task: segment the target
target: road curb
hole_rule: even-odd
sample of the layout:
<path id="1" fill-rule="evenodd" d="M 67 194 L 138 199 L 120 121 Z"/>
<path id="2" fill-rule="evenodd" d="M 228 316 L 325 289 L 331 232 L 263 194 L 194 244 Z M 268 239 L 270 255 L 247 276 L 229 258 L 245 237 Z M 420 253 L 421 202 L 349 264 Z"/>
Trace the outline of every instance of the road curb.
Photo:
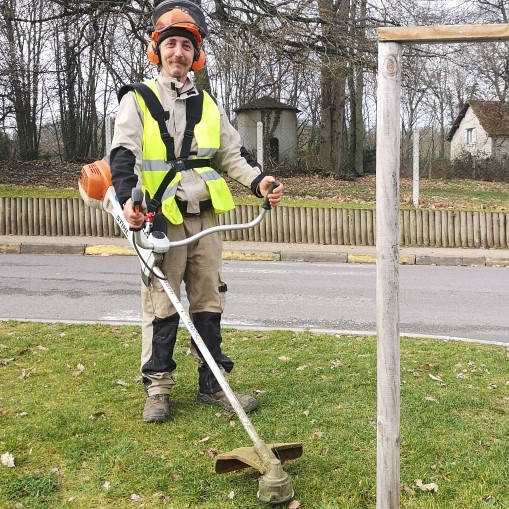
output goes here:
<path id="1" fill-rule="evenodd" d="M 342 251 L 339 245 L 337 251 L 328 249 L 332 246 L 326 246 L 322 249 L 296 245 L 284 245 L 272 246 L 268 251 L 262 243 L 258 246 L 247 246 L 240 244 L 238 249 L 231 249 L 231 244 L 222 253 L 222 260 L 257 261 L 310 262 L 366 264 L 376 264 L 376 254 L 368 253 L 361 247 L 358 252 Z M 80 243 L 75 243 L 61 239 L 56 241 L 39 241 L 34 242 L 26 241 L 5 242 L 0 243 L 0 254 L 29 254 L 62 255 L 113 256 L 136 256 L 133 247 L 127 243 L 123 245 L 110 244 Z M 488 255 L 477 255 L 477 253 L 470 253 L 466 256 L 447 253 L 416 254 L 400 252 L 400 265 L 474 266 L 501 267 L 509 267 L 509 257 L 502 253 L 498 256 Z"/>
<path id="2" fill-rule="evenodd" d="M 415 265 L 430 265 L 453 266 L 486 266 L 486 257 L 482 256 L 476 257 L 450 256 L 421 255 L 416 256 Z"/>
<path id="3" fill-rule="evenodd" d="M 5 244 L 0 244 L 0 253 L 7 254 L 19 254 L 20 252 L 20 246 L 21 245 L 17 244 L 3 243 Z"/>
<path id="4" fill-rule="evenodd" d="M 256 261 L 281 261 L 281 254 L 273 252 L 241 251 L 235 251 L 227 250 L 222 252 L 222 260 L 233 260 Z"/>
<path id="5" fill-rule="evenodd" d="M 109 245 L 89 245 L 85 247 L 84 252 L 85 255 L 102 256 L 132 256 L 136 255 L 136 254 L 133 248 L 129 246 L 126 247 Z"/>

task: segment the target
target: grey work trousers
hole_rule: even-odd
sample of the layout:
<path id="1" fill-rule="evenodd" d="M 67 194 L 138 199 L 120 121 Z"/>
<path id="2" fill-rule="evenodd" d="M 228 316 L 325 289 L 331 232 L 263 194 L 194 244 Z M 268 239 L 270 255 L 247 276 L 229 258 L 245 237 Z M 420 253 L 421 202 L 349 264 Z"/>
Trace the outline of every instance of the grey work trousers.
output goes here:
<path id="1" fill-rule="evenodd" d="M 164 255 L 161 267 L 178 299 L 180 300 L 182 282 L 184 282 L 189 305 L 189 315 L 205 312 L 213 313 L 220 317 L 224 309 L 225 301 L 225 293 L 219 289 L 224 286 L 221 273 L 222 257 L 222 242 L 219 234 L 215 233 L 203 237 L 190 245 L 172 248 Z M 141 295 L 142 299 L 142 337 L 141 370 L 146 391 L 149 395 L 169 393 L 174 384 L 172 373 L 176 367 L 173 355 L 179 318 L 164 289 L 157 278 L 153 277 L 148 287 L 142 283 Z M 169 239 L 174 241 L 187 238 L 203 230 L 217 225 L 217 218 L 212 209 L 198 216 L 186 217 L 182 225 L 173 225 L 167 222 L 167 234 Z M 196 357 L 196 349 L 191 349 Z M 221 342 L 220 335 L 217 341 Z"/>

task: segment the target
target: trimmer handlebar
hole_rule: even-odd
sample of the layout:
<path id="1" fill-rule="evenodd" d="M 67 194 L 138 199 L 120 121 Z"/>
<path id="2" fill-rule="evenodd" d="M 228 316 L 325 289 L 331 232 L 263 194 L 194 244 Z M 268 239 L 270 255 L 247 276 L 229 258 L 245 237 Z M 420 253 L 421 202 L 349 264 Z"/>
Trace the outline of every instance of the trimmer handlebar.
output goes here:
<path id="1" fill-rule="evenodd" d="M 267 212 L 271 210 L 271 207 L 268 195 L 272 193 L 274 189 L 280 185 L 279 181 L 274 181 L 270 186 L 261 208 L 260 214 L 253 220 L 247 223 L 241 223 L 229 225 L 220 225 L 208 228 L 190 237 L 176 241 L 167 240 L 167 250 L 173 247 L 179 247 L 188 245 L 204 237 L 213 233 L 249 229 L 259 224 L 262 220 Z M 145 249 L 154 250 L 159 253 L 164 252 L 160 250 L 163 243 L 162 237 L 167 238 L 162 232 L 155 231 L 151 233 L 151 224 L 146 223 L 144 228 L 133 232 L 133 240 L 139 246 Z M 138 188 L 133 188 L 132 195 L 133 206 L 141 206 L 143 199 L 143 194 L 142 190 Z"/>

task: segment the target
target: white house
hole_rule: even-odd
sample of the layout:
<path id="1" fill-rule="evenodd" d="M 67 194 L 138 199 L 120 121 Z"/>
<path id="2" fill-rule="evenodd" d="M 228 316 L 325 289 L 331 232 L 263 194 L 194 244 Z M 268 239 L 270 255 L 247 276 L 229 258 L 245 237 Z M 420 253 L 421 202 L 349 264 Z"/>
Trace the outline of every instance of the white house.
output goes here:
<path id="1" fill-rule="evenodd" d="M 447 137 L 451 144 L 451 159 L 456 159 L 469 152 L 473 157 L 482 158 L 501 158 L 509 155 L 509 104 L 497 101 L 491 101 L 469 100 L 461 109 Z"/>
<path id="2" fill-rule="evenodd" d="M 280 102 L 268 96 L 264 96 L 242 106 L 235 110 L 237 117 L 237 127 L 246 148 L 258 156 L 257 151 L 257 123 L 261 122 L 263 126 L 264 145 L 267 151 L 263 156 L 266 161 L 270 158 L 273 163 L 285 162 L 291 164 L 295 164 L 297 160 L 297 117 L 298 109 Z"/>

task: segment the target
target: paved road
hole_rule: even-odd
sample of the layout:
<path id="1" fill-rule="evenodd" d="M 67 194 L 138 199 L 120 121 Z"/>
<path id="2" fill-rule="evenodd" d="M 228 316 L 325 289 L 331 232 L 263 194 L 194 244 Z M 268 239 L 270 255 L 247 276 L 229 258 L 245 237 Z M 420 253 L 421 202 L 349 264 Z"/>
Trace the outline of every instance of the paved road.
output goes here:
<path id="1" fill-rule="evenodd" d="M 314 329 L 319 330 L 371 332 L 376 330 L 375 305 L 375 265 L 323 263 L 224 261 L 224 277 L 229 286 L 228 301 L 223 323 L 237 327 Z M 2 296 L 0 318 L 60 321 L 97 321 L 139 323 L 139 265 L 134 257 L 95 257 L 4 254 L 1 258 L 0 292 Z M 407 334 L 457 337 L 509 343 L 509 290 L 507 269 L 493 267 L 412 266 L 400 267 L 400 332 Z"/>

